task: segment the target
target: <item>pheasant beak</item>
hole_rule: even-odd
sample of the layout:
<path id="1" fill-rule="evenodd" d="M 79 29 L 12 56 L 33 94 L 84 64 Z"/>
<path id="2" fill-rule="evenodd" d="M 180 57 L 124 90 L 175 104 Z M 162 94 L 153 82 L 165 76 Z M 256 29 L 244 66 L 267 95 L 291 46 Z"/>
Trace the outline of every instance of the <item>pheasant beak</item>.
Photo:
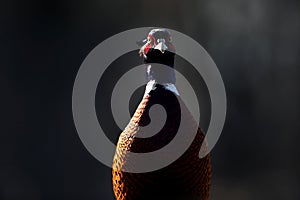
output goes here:
<path id="1" fill-rule="evenodd" d="M 157 41 L 157 45 L 153 48 L 159 50 L 163 53 L 168 49 L 168 48 L 165 42 L 165 39 L 158 39 Z"/>

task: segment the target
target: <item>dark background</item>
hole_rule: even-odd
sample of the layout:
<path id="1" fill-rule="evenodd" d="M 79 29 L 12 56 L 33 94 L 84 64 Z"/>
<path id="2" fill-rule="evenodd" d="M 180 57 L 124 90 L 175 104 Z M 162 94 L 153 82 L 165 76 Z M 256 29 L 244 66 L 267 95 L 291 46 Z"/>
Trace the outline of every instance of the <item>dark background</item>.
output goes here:
<path id="1" fill-rule="evenodd" d="M 214 171 L 211 199 L 251 200 L 256 199 L 300 199 L 299 123 L 300 113 L 299 95 L 300 33 L 300 2 L 296 0 L 277 1 L 265 0 L 215 0 L 199 1 L 193 0 L 186 2 L 177 0 L 157 1 L 137 1 L 133 0 L 113 1 L 88 0 L 84 1 L 59 0 L 45 1 L 22 1 L 13 0 L 0 2 L 0 62 L 1 116 L 0 160 L 0 199 L 6 200 L 23 199 L 38 200 L 43 199 L 97 199 L 112 200 L 111 169 L 103 165 L 91 156 L 82 144 L 76 132 L 72 117 L 71 101 L 73 84 L 77 71 L 85 57 L 94 47 L 107 38 L 122 31 L 132 28 L 148 26 L 158 26 L 171 28 L 183 32 L 198 41 L 209 53 L 217 65 L 223 77 L 228 97 L 228 112 L 225 126 L 219 142 L 212 152 L 212 160 Z"/>

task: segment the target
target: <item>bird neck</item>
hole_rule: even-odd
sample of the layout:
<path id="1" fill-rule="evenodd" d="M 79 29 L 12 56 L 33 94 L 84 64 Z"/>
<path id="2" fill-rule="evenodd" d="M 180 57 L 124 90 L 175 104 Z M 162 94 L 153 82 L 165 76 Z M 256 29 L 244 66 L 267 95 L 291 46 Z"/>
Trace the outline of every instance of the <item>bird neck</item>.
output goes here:
<path id="1" fill-rule="evenodd" d="M 154 81 L 159 84 L 167 84 L 165 83 L 175 84 L 176 80 L 173 65 L 164 65 L 157 63 L 153 63 L 149 64 L 150 63 L 146 64 L 146 77 L 148 82 L 150 81 Z"/>
<path id="2" fill-rule="evenodd" d="M 175 85 L 176 80 L 173 66 L 168 65 L 164 65 L 156 63 L 154 63 L 148 64 L 150 63 L 146 64 L 146 73 L 147 81 L 148 81 L 144 95 L 146 95 L 150 93 L 150 91 L 155 90 L 158 86 L 163 87 L 163 88 L 172 92 L 178 96 L 180 96 Z"/>

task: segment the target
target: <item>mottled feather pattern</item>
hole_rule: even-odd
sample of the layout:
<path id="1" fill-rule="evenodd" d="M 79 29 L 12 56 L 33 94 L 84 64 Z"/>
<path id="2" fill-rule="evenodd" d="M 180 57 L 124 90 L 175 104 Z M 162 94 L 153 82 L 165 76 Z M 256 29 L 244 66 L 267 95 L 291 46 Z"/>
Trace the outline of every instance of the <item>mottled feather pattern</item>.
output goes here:
<path id="1" fill-rule="evenodd" d="M 209 192 L 212 174 L 209 155 L 201 159 L 199 157 L 199 151 L 205 136 L 201 130 L 186 107 L 180 108 L 178 100 L 182 101 L 179 96 L 177 99 L 174 93 L 161 87 L 157 88 L 144 96 L 129 124 L 120 135 L 113 163 L 113 188 L 117 200 L 177 199 L 184 200 L 207 200 L 209 197 Z M 130 162 L 127 156 L 127 151 L 142 153 L 158 150 L 170 142 L 177 133 L 180 120 L 187 120 L 191 128 L 193 126 L 198 129 L 197 134 L 188 150 L 179 158 L 167 167 L 152 172 L 142 173 L 133 173 L 123 172 L 119 170 L 125 162 Z M 150 121 L 148 112 L 151 106 L 158 103 L 166 109 L 167 117 L 165 125 L 156 135 L 148 138 L 137 138 L 136 135 L 141 134 L 139 126 L 146 126 Z M 181 119 L 180 115 L 185 116 Z"/>

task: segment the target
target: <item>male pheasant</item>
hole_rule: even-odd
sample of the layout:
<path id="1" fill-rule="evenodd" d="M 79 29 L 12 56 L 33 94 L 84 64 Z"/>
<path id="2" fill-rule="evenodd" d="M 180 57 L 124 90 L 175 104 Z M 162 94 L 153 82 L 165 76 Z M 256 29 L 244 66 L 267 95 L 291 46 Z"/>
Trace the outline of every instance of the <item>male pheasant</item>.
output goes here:
<path id="1" fill-rule="evenodd" d="M 188 110 L 184 105 L 175 86 L 174 62 L 175 50 L 171 42 L 171 37 L 169 31 L 165 29 L 154 29 L 149 32 L 147 40 L 140 50 L 140 54 L 144 57 L 144 61 L 147 67 L 146 71 L 148 83 L 144 96 L 127 127 L 121 134 L 119 138 L 113 162 L 112 170 L 113 182 L 113 189 L 117 200 L 157 200 L 161 199 L 196 200 L 207 200 L 209 197 L 210 184 L 212 175 L 209 155 L 201 159 L 199 157 L 199 151 L 205 137 L 203 133 Z M 182 156 L 166 167 L 155 171 L 143 173 L 138 173 L 122 172 L 122 166 L 128 162 L 126 155 L 128 151 L 138 153 L 152 152 L 161 148 L 167 144 L 175 137 L 178 127 L 182 120 L 190 126 L 198 130 L 196 135 L 192 143 Z M 141 138 L 137 136 L 142 134 L 140 127 L 146 126 L 150 123 L 149 110 L 153 104 L 160 104 L 165 108 L 167 116 L 166 122 L 163 127 L 156 135 L 146 138 Z M 164 64 L 169 67 L 163 70 L 159 69 L 154 63 Z M 131 163 L 134 167 L 135 163 Z"/>

